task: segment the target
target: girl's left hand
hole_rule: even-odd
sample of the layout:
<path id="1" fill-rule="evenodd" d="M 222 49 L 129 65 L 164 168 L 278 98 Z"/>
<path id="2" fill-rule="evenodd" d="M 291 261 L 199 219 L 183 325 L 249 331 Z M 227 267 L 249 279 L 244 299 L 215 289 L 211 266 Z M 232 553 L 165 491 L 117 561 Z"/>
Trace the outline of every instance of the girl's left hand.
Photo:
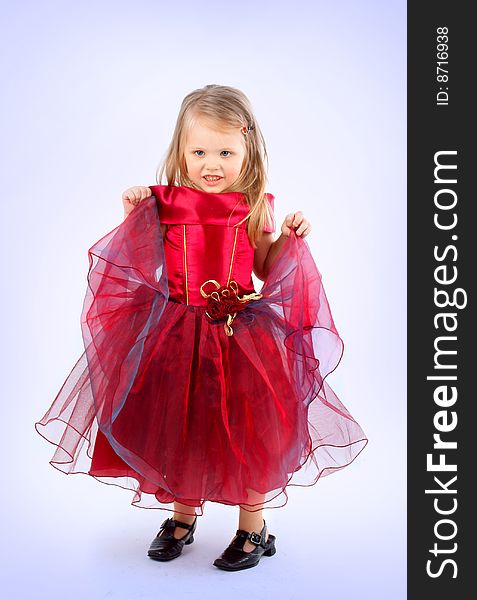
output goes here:
<path id="1" fill-rule="evenodd" d="M 297 236 L 305 237 L 310 233 L 311 229 L 311 223 L 304 217 L 302 211 L 297 212 L 288 214 L 285 219 L 281 227 L 282 234 L 288 237 L 290 235 L 291 229 L 294 229 Z"/>

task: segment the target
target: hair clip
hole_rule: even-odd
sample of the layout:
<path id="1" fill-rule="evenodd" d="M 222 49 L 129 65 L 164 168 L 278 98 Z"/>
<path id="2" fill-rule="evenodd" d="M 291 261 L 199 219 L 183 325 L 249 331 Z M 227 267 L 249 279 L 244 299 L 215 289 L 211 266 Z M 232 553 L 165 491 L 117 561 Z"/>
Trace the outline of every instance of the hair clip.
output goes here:
<path id="1" fill-rule="evenodd" d="M 254 129 L 254 126 L 252 125 L 250 126 L 245 126 L 241 128 L 241 132 L 246 135 L 247 134 L 252 130 Z"/>

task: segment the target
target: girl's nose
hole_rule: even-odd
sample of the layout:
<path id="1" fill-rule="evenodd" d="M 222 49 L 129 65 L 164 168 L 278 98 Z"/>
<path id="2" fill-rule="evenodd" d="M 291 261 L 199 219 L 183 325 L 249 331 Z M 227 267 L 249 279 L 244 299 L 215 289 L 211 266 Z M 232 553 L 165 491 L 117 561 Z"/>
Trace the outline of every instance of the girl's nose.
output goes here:
<path id="1" fill-rule="evenodd" d="M 206 167 L 209 172 L 218 171 L 220 168 L 220 159 L 216 156 L 214 156 L 209 154 L 204 162 L 204 163 Z"/>

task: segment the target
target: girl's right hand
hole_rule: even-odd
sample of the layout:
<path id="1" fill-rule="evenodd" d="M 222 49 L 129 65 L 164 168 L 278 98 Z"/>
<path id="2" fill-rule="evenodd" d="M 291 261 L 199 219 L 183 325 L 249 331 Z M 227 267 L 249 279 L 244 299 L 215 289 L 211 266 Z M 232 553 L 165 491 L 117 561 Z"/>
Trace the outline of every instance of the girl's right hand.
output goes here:
<path id="1" fill-rule="evenodd" d="M 128 189 L 124 191 L 122 195 L 122 200 L 124 209 L 125 217 L 143 200 L 148 197 L 152 196 L 152 192 L 149 187 L 139 186 L 128 188 Z"/>

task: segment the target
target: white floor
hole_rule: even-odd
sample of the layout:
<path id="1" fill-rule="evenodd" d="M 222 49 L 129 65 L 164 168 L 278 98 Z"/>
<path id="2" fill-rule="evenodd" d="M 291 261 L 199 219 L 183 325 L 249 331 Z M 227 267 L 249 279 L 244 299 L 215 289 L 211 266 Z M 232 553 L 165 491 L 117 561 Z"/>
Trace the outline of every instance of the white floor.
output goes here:
<path id="1" fill-rule="evenodd" d="M 237 599 L 249 596 L 291 600 L 310 596 L 332 600 L 405 599 L 405 520 L 404 443 L 386 458 L 378 449 L 385 444 L 379 432 L 367 433 L 373 440 L 351 466 L 320 481 L 313 488 L 291 488 L 287 507 L 263 512 L 270 530 L 277 538 L 277 553 L 272 557 L 263 557 L 255 568 L 233 573 L 221 571 L 211 564 L 229 543 L 237 527 L 237 509 L 208 502 L 198 524 L 194 543 L 185 547 L 181 557 L 167 563 L 153 561 L 145 554 L 163 519 L 171 515 L 165 511 L 140 509 L 130 506 L 132 492 L 103 484 L 83 475 L 66 475 L 45 464 L 51 447 L 33 432 L 30 442 L 36 451 L 35 461 L 25 466 L 23 483 L 18 471 L 5 479 L 2 536 L 2 592 L 8 598 L 65 600 L 188 598 Z"/>

